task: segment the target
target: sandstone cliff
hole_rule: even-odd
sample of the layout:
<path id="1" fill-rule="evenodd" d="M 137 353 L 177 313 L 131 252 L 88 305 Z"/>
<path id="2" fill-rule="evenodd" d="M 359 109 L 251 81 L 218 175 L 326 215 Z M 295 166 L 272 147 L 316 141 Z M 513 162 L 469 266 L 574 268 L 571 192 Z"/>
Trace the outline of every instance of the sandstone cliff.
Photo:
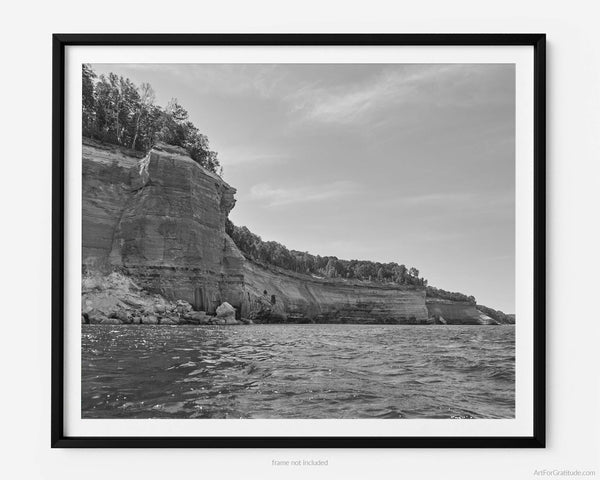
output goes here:
<path id="1" fill-rule="evenodd" d="M 132 279 L 142 292 L 161 295 L 167 301 L 187 301 L 197 310 L 213 314 L 222 302 L 227 302 L 235 308 L 238 316 L 264 322 L 393 323 L 467 323 L 490 324 L 495 322 L 471 305 L 427 300 L 424 287 L 319 278 L 299 274 L 256 263 L 244 257 L 225 231 L 225 221 L 235 202 L 235 190 L 215 174 L 206 170 L 190 159 L 181 148 L 158 144 L 147 156 L 84 139 L 83 150 L 83 265 L 87 272 L 111 272 L 116 270 Z"/>
<path id="2" fill-rule="evenodd" d="M 238 306 L 241 300 L 243 258 L 225 234 L 225 219 L 235 203 L 234 196 L 235 190 L 216 175 L 204 169 L 188 157 L 182 149 L 160 144 L 144 158 L 137 158 L 122 150 L 113 149 L 87 140 L 83 146 L 83 265 L 92 269 L 118 268 L 129 275 L 145 290 L 162 294 L 167 298 L 185 300 L 212 314 L 225 298 Z"/>
<path id="3" fill-rule="evenodd" d="M 426 303 L 429 315 L 436 323 L 475 325 L 495 325 L 499 324 L 498 322 L 487 315 L 478 310 L 475 305 L 464 302 L 455 302 L 447 300 L 437 299 L 427 299 Z"/>
<path id="4" fill-rule="evenodd" d="M 327 323 L 427 323 L 428 313 L 425 304 L 425 290 L 421 287 L 403 287 L 372 283 L 337 279 L 324 279 L 298 274 L 273 267 L 262 266 L 248 260 L 244 264 L 244 286 L 245 296 L 242 308 L 252 317 L 263 320 Z"/>
<path id="5" fill-rule="evenodd" d="M 96 143 L 84 139 L 82 155 L 82 167 L 83 171 L 82 186 L 82 222 L 83 264 L 89 266 L 102 265 L 106 264 L 112 248 L 114 233 L 125 206 L 131 197 L 130 174 L 136 167 L 142 156 L 136 153 L 108 145 Z"/>

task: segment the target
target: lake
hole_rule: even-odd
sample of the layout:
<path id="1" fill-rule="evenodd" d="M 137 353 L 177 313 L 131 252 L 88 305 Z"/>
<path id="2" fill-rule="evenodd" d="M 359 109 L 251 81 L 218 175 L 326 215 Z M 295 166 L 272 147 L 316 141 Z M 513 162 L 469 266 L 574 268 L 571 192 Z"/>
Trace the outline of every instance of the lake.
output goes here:
<path id="1" fill-rule="evenodd" d="M 82 325 L 82 418 L 453 418 L 515 418 L 515 326 L 377 325 L 258 325 L 226 326 Z"/>

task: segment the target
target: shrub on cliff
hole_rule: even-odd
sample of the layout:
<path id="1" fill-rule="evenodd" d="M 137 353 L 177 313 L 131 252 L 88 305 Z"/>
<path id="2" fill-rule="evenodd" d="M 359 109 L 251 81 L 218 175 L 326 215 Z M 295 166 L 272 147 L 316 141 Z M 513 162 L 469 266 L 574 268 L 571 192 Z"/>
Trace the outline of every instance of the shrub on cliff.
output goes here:
<path id="1" fill-rule="evenodd" d="M 155 95 L 151 85 L 144 82 L 138 87 L 129 80 L 113 73 L 97 76 L 90 65 L 84 64 L 82 70 L 82 130 L 84 135 L 106 142 L 123 146 L 140 151 L 148 151 L 156 142 L 160 141 L 185 148 L 191 158 L 208 170 L 221 174 L 222 170 L 216 152 L 210 150 L 208 138 L 200 132 L 188 118 L 188 112 L 178 103 L 177 99 L 172 99 L 165 108 L 155 105 Z"/>

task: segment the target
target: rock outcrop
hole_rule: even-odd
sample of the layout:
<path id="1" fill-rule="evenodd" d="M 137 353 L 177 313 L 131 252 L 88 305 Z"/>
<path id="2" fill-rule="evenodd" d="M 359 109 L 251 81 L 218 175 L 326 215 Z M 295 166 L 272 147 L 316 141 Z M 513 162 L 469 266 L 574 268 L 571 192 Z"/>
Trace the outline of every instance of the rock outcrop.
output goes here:
<path id="1" fill-rule="evenodd" d="M 231 319 L 230 310 L 225 318 L 207 315 L 204 311 L 194 311 L 189 303 L 181 300 L 175 301 L 168 300 L 159 294 L 146 291 L 134 282 L 131 277 L 117 272 L 113 272 L 107 275 L 97 272 L 84 275 L 82 283 L 82 323 L 112 325 L 131 324 L 154 325 L 185 325 L 225 324 L 231 325 L 240 323 L 235 318 Z M 235 317 L 235 310 L 230 306 L 231 311 Z"/>
<path id="2" fill-rule="evenodd" d="M 235 190 L 215 174 L 204 169 L 188 157 L 183 149 L 162 144 L 156 147 L 144 158 L 133 157 L 129 152 L 86 141 L 83 146 L 83 265 L 94 270 L 108 270 L 116 268 L 128 275 L 144 290 L 159 293 L 167 298 L 185 300 L 199 309 L 211 313 L 226 299 L 239 309 L 243 282 L 241 267 L 244 259 L 225 233 L 225 220 L 235 201 L 234 196 Z"/>
<path id="3" fill-rule="evenodd" d="M 319 278 L 295 273 L 264 265 L 245 258 L 225 231 L 226 219 L 235 202 L 235 190 L 215 174 L 199 166 L 181 148 L 160 144 L 144 155 L 84 139 L 83 150 L 83 265 L 86 274 L 83 287 L 82 323 L 139 323 L 143 324 L 273 322 L 334 323 L 398 323 L 413 324 L 436 323 L 495 323 L 472 305 L 427 300 L 424 287 Z"/>
<path id="4" fill-rule="evenodd" d="M 448 324 L 481 325 L 496 325 L 499 323 L 487 315 L 478 310 L 475 305 L 469 303 L 438 299 L 427 299 L 426 303 L 429 315 L 433 323 Z"/>
<path id="5" fill-rule="evenodd" d="M 237 324 L 238 322 L 235 317 L 236 317 L 236 312 L 235 308 L 231 306 L 228 302 L 223 302 L 216 310 L 216 318 L 221 321 L 225 324 Z"/>
<path id="6" fill-rule="evenodd" d="M 82 157 L 83 176 L 82 181 L 82 227 L 83 261 L 84 265 L 95 267 L 100 267 L 106 264 L 112 248 L 115 231 L 120 220 L 124 209 L 131 197 L 130 176 L 137 166 L 141 158 L 139 153 L 125 150 L 121 148 L 91 141 L 84 138 Z"/>
<path id="7" fill-rule="evenodd" d="M 120 273 L 113 272 L 108 275 L 102 275 L 101 273 L 87 274 L 83 277 L 82 286 L 82 313 L 87 323 L 112 324 L 159 324 L 163 320 L 168 320 L 163 323 L 186 323 L 184 317 L 177 312 L 175 304 L 167 301 L 158 294 L 152 294 L 143 290 L 129 277 Z"/>
<path id="8" fill-rule="evenodd" d="M 243 310 L 249 318 L 261 321 L 280 321 L 326 323 L 427 323 L 428 313 L 425 304 L 425 290 L 420 287 L 399 286 L 338 279 L 327 279 L 298 274 L 273 267 L 262 266 L 247 260 L 244 265 L 244 294 Z"/>

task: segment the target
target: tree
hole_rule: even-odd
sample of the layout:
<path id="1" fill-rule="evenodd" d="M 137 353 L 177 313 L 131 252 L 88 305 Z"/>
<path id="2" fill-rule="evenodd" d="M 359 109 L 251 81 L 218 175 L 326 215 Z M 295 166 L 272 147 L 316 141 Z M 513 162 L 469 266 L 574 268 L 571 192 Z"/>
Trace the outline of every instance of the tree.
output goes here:
<path id="1" fill-rule="evenodd" d="M 108 82 L 109 80 L 109 105 L 110 119 L 112 122 L 112 128 L 116 137 L 116 142 L 121 145 L 121 138 L 122 134 L 121 127 L 122 123 L 120 121 L 122 116 L 124 116 L 124 112 L 121 111 L 124 103 L 124 93 L 121 89 L 122 84 L 120 77 L 113 73 L 109 73 Z"/>
<path id="2" fill-rule="evenodd" d="M 136 103 L 139 102 L 139 94 L 134 84 L 129 80 L 110 73 L 108 77 L 101 75 L 95 87 L 95 117 L 96 121 L 95 130 L 101 140 L 122 145 L 129 145 L 124 139 L 130 135 L 133 124 L 131 120 Z"/>
<path id="3" fill-rule="evenodd" d="M 328 262 L 325 268 L 325 274 L 327 277 L 334 278 L 338 276 L 338 263 L 337 258 L 333 257 L 331 257 Z"/>
<path id="4" fill-rule="evenodd" d="M 188 113 L 179 103 L 177 98 L 172 98 L 168 103 L 165 111 L 168 115 L 172 117 L 174 121 L 180 124 L 184 123 L 188 118 Z"/>
<path id="5" fill-rule="evenodd" d="M 108 81 L 104 75 L 100 75 L 99 79 L 95 87 L 95 133 L 101 140 L 115 143 L 116 138 L 110 138 L 110 130 L 109 117 L 111 116 L 112 106 L 112 99 L 111 87 Z"/>
<path id="6" fill-rule="evenodd" d="M 96 79 L 96 75 L 89 64 L 82 64 L 82 126 L 84 133 L 86 133 L 92 130 L 95 116 L 94 80 Z"/>
<path id="7" fill-rule="evenodd" d="M 207 136 L 200 133 L 198 129 L 189 121 L 183 124 L 183 136 L 184 140 L 182 146 L 187 150 L 191 157 L 193 159 L 202 166 L 212 171 L 218 171 L 219 165 L 216 152 L 210 150 L 209 140 Z"/>
<path id="8" fill-rule="evenodd" d="M 366 279 L 372 276 L 373 273 L 371 264 L 367 262 L 363 262 L 359 263 L 355 272 L 356 277 L 360 279 Z"/>
<path id="9" fill-rule="evenodd" d="M 138 137 L 140 124 L 143 116 L 147 116 L 150 111 L 150 109 L 153 105 L 155 99 L 155 95 L 154 91 L 149 83 L 142 83 L 140 89 L 139 102 L 138 102 L 136 115 L 134 133 L 131 145 L 132 150 L 136 148 L 136 142 Z"/>

